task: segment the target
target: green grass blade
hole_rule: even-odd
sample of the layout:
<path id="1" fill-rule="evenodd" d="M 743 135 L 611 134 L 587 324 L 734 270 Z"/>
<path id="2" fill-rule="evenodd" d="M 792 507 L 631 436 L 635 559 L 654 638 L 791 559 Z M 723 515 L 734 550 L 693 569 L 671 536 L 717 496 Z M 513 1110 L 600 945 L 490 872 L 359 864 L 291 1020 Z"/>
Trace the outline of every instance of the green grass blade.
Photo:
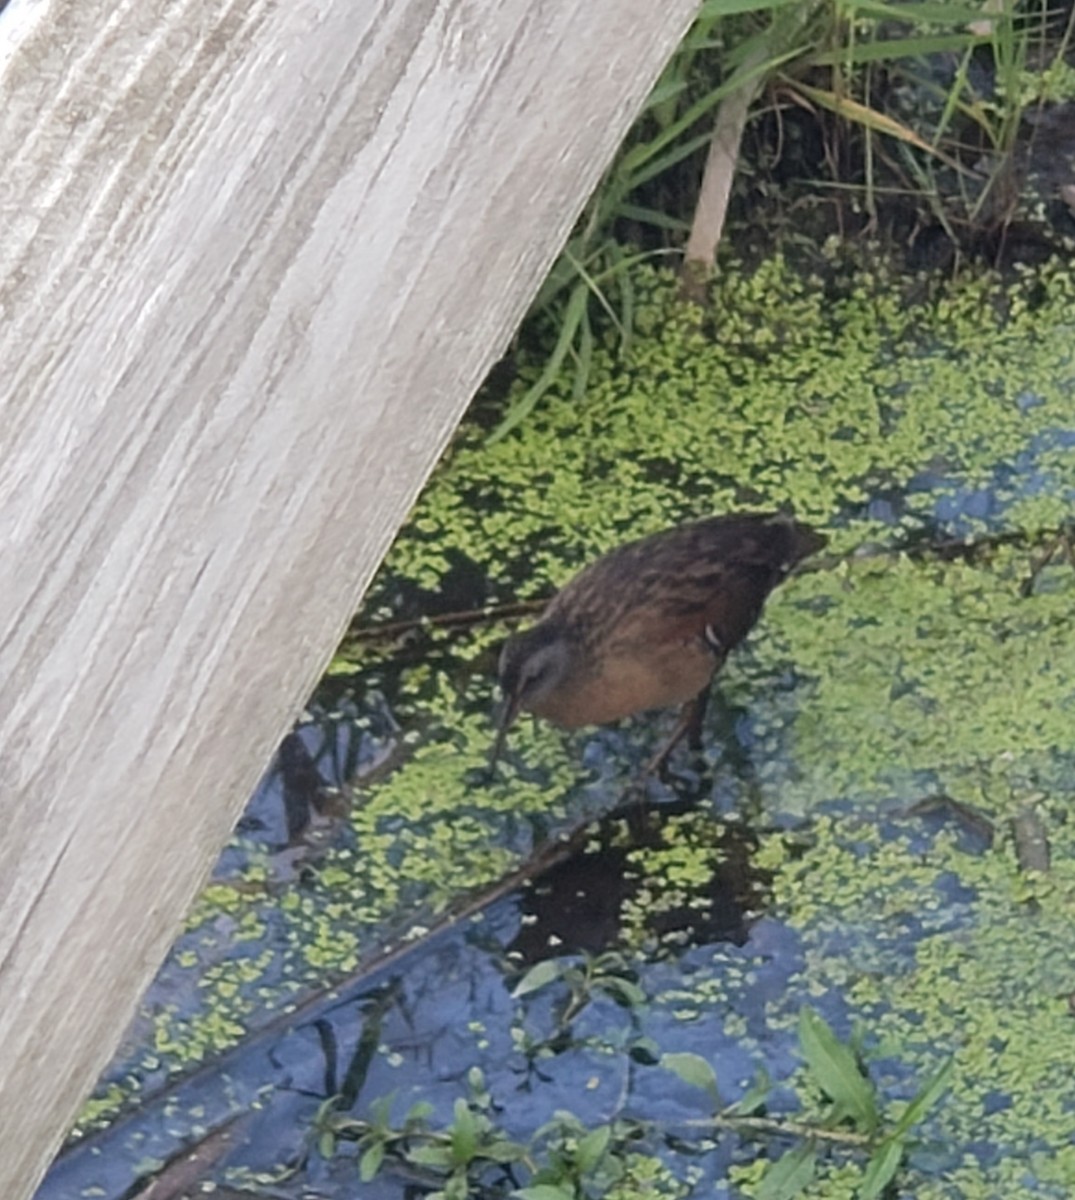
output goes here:
<path id="1" fill-rule="evenodd" d="M 706 0 L 699 12 L 699 20 L 709 20 L 752 12 L 760 12 L 785 7 L 791 7 L 801 3 L 801 0 Z"/>
<path id="2" fill-rule="evenodd" d="M 913 3 L 888 4 L 873 0 L 853 6 L 856 16 L 876 18 L 880 20 L 929 25 L 966 25 L 983 16 L 982 8 L 977 5 Z"/>
<path id="3" fill-rule="evenodd" d="M 576 285 L 569 298 L 556 345 L 538 380 L 516 401 L 512 403 L 504 417 L 488 438 L 488 445 L 495 445 L 527 418 L 541 398 L 556 379 L 564 360 L 570 349 L 583 318 L 589 295 L 589 287 L 581 280 Z"/>
<path id="4" fill-rule="evenodd" d="M 631 191 L 653 178 L 662 174 L 700 148 L 708 144 L 712 135 L 709 129 L 702 133 L 674 145 L 664 153 L 652 159 L 632 175 L 628 183 L 627 190 Z"/>
<path id="5" fill-rule="evenodd" d="M 634 221 L 654 227 L 678 233 L 683 233 L 689 231 L 689 223 L 680 218 L 672 216 L 650 207 L 628 203 L 622 203 L 619 209 L 619 216 L 624 219 Z"/>
<path id="6" fill-rule="evenodd" d="M 949 1087 L 954 1070 L 954 1059 L 949 1058 L 926 1085 L 912 1100 L 902 1114 L 894 1129 L 894 1135 L 899 1136 L 906 1134 L 913 1126 L 920 1122 L 937 1103 Z"/>
<path id="7" fill-rule="evenodd" d="M 572 388 L 572 398 L 577 404 L 583 399 L 588 385 L 592 366 L 594 345 L 594 336 L 588 310 L 584 308 L 582 319 L 579 326 L 578 344 L 573 353 L 576 368 Z"/>
<path id="8" fill-rule="evenodd" d="M 841 48 L 808 54 L 806 61 L 815 66 L 855 66 L 876 61 L 894 61 L 905 58 L 924 58 L 930 55 L 956 52 L 988 42 L 989 38 L 967 32 L 963 34 L 942 34 L 894 39 L 887 39 L 857 43 L 853 48 Z"/>

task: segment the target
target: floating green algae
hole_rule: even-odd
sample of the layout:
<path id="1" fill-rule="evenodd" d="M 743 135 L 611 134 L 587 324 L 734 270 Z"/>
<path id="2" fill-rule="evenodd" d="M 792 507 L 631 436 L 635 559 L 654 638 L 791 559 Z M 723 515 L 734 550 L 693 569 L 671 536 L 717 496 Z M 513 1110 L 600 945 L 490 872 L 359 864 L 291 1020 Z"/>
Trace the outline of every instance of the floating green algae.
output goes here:
<path id="1" fill-rule="evenodd" d="M 775 872 L 776 908 L 800 933 L 804 969 L 788 995 L 797 995 L 805 984 L 817 996 L 838 997 L 862 1033 L 872 1076 L 898 1093 L 909 1065 L 922 1077 L 951 1055 L 955 1067 L 950 1091 L 928 1128 L 923 1151 L 901 1172 L 899 1194 L 920 1197 L 1065 1196 L 1074 1184 L 1070 1113 L 1075 1099 L 1070 1068 L 1075 1036 L 1069 1000 L 1075 956 L 1075 848 L 1069 827 L 1054 825 L 1054 870 L 1047 876 L 1020 876 L 1003 824 L 993 851 L 969 853 L 952 825 L 924 840 L 918 818 L 903 817 L 900 827 L 882 829 L 854 814 L 819 819 L 811 828 L 812 846 L 797 845 L 791 858 L 775 835 L 764 859 Z M 779 1001 L 766 1016 L 771 1028 L 790 1027 L 796 1017 L 792 1005 Z M 803 1195 L 844 1195 L 821 1187 Z"/>
<path id="2" fill-rule="evenodd" d="M 1075 571 L 1058 569 L 1054 587 L 1024 599 L 1019 592 L 1029 562 L 1027 552 L 1002 546 L 987 562 L 938 562 L 894 556 L 855 562 L 842 571 L 805 577 L 794 583 L 795 603 L 774 605 L 768 621 L 774 635 L 755 652 L 762 663 L 776 651 L 793 655 L 797 670 L 808 679 L 802 694 L 789 698 L 787 724 L 760 716 L 757 736 L 773 747 L 773 807 L 800 814 L 829 799 L 843 798 L 858 805 L 923 799 L 930 791 L 945 792 L 960 802 L 1003 812 L 1009 798 L 1050 783 L 1069 790 L 1075 758 L 1072 718 L 1075 713 Z M 776 754 L 783 734 L 793 738 L 796 753 L 793 767 Z"/>
<path id="3" fill-rule="evenodd" d="M 683 519 L 734 508 L 788 507 L 830 533 L 834 557 L 779 589 L 757 631 L 721 675 L 717 689 L 737 745 L 709 741 L 713 796 L 759 823 L 808 819 L 813 842 L 791 856 L 781 834 L 766 847 L 780 914 L 797 928 L 806 948 L 804 987 L 845 997 L 851 1010 L 924 1070 L 952 1047 L 961 1073 L 943 1118 L 951 1138 L 973 1141 L 997 1037 L 1013 1047 L 995 1063 L 1014 1113 L 1013 1143 L 1035 1157 L 1037 1179 L 1062 1178 L 1071 1157 L 1059 1132 L 1070 1091 L 1057 1072 L 1072 1047 L 1062 1005 L 1072 912 L 1063 869 L 1031 885 L 1015 871 L 1003 824 L 1028 799 L 1043 812 L 1057 863 L 1072 856 L 1067 824 L 1075 778 L 1075 572 L 1060 562 L 1046 568 L 1030 598 L 1019 593 L 1044 531 L 1070 519 L 1075 492 L 1075 325 L 1075 280 L 1057 264 L 1013 282 L 986 275 L 942 286 L 915 281 L 915 304 L 904 281 L 824 262 L 816 277 L 798 275 L 777 258 L 750 274 L 730 270 L 722 277 L 712 318 L 678 306 L 673 277 L 640 269 L 636 337 L 623 359 L 599 349 L 585 399 L 552 391 L 527 425 L 490 449 L 479 426 L 466 425 L 424 494 L 372 591 L 365 620 L 396 615 L 399 593 L 436 597 L 465 563 L 493 602 L 547 594 L 587 560 L 623 540 Z M 116 1103 L 115 1079 L 176 1072 L 229 1046 L 280 1008 L 354 970 L 382 943 L 442 914 L 460 895 L 501 878 L 550 833 L 618 803 L 636 768 L 667 727 L 657 718 L 626 723 L 621 734 L 566 734 L 530 721 L 513 731 L 508 760 L 494 784 L 480 781 L 489 747 L 496 649 L 507 627 L 481 623 L 461 633 L 426 630 L 402 667 L 392 647 L 346 645 L 332 687 L 383 688 L 405 732 L 398 767 L 355 793 L 348 838 L 292 879 L 255 847 L 247 879 L 214 884 L 196 907 L 169 971 L 190 981 L 182 1005 L 148 996 L 143 1021 L 150 1037 L 118 1067 L 90 1113 L 98 1119 Z M 944 831 L 925 850 L 915 838 L 875 838 L 867 824 L 937 792 L 988 814 L 1002 831 L 998 850 L 974 856 Z M 652 894 L 673 897 L 714 866 L 711 845 L 702 837 L 655 855 L 667 869 Z M 971 1180 L 1004 1180 L 1007 1165 L 973 1160 L 953 1192 L 921 1173 L 916 1196 L 976 1196 Z M 968 559 L 899 551 L 936 535 L 999 540 Z M 951 878 L 971 891 L 968 931 L 955 938 L 944 922 Z M 1013 998 L 1004 978 L 1034 983 L 1035 997 Z M 1034 1136 L 1034 1091 L 1051 1090 Z M 929 937 L 911 940 L 904 914 L 924 923 Z M 723 993 L 710 979 L 699 1003 L 711 1007 Z M 942 1012 L 963 1002 L 966 1030 Z M 1033 1064 L 1017 1077 L 1021 1046 Z"/>
<path id="4" fill-rule="evenodd" d="M 582 563 L 626 538 L 685 518 L 737 507 L 793 506 L 801 517 L 837 527 L 837 549 L 852 549 L 877 528 L 849 523 L 878 491 L 904 493 L 927 471 L 940 477 L 935 485 L 906 496 L 902 524 L 909 529 L 933 528 L 937 492 L 996 481 L 1001 501 L 1013 507 L 1002 527 L 1033 532 L 1067 513 L 1074 479 L 1070 453 L 1043 445 L 1051 487 L 1023 496 L 1019 479 L 993 480 L 999 465 L 1015 463 L 1043 434 L 1075 428 L 1075 284 L 1067 265 L 1051 265 L 1013 284 L 988 275 L 942 286 L 910 303 L 911 283 L 882 273 L 831 269 L 805 278 L 776 257 L 749 276 L 730 270 L 720 280 L 711 319 L 678 304 L 673 277 L 640 269 L 637 336 L 625 356 L 597 358 L 586 397 L 552 391 L 524 429 L 489 448 L 479 428 L 465 429 L 423 496 L 385 565 L 387 571 L 435 590 L 448 567 L 448 551 L 466 556 L 489 576 L 495 594 L 530 595 L 560 584 Z M 966 515 L 969 529 L 989 529 L 990 522 Z"/>

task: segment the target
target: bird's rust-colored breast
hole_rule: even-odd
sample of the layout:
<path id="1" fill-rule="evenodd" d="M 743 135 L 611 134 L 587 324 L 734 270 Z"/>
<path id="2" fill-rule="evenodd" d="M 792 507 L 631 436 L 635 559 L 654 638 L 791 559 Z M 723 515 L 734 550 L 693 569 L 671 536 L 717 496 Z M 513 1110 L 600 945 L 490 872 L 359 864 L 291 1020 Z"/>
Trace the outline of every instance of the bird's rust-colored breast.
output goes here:
<path id="1" fill-rule="evenodd" d="M 533 705 L 534 713 L 566 728 L 603 724 L 647 710 L 680 705 L 694 698 L 709 682 L 719 662 L 699 637 L 650 642 L 646 645 L 621 643 L 618 649 L 612 646 L 591 667 L 568 676 L 559 687 Z"/>

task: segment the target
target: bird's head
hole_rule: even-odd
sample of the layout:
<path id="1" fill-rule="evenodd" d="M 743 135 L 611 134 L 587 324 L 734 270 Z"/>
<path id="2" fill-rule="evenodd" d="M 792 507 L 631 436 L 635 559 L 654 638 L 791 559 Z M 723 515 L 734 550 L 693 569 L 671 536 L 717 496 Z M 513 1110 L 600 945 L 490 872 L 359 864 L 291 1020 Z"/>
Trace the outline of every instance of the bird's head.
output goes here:
<path id="1" fill-rule="evenodd" d="M 500 656 L 498 674 L 502 697 L 502 708 L 499 716 L 497 735 L 491 758 L 491 767 L 495 767 L 509 729 L 521 711 L 539 709 L 543 700 L 563 684 L 570 672 L 571 654 L 569 641 L 561 624 L 554 620 L 546 620 L 509 638 L 505 643 Z"/>

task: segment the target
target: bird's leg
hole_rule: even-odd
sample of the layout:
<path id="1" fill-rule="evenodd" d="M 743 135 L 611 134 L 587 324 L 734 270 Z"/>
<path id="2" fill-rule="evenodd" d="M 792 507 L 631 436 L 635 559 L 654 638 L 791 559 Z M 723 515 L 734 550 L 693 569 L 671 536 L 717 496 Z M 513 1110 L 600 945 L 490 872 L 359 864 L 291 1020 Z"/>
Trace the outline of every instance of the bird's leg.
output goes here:
<path id="1" fill-rule="evenodd" d="M 670 755 L 677 745 L 686 737 L 691 748 L 696 750 L 701 748 L 702 744 L 701 734 L 702 724 L 708 703 L 710 690 L 708 684 L 691 700 L 684 704 L 670 736 L 655 755 L 646 763 L 640 774 L 640 779 L 644 780 L 653 774 L 662 771 Z"/>
<path id="2" fill-rule="evenodd" d="M 703 746 L 702 730 L 711 694 L 711 689 L 708 685 L 700 691 L 696 697 L 685 705 L 681 716 L 686 715 L 688 722 L 686 733 L 689 748 L 696 752 L 702 750 Z"/>

